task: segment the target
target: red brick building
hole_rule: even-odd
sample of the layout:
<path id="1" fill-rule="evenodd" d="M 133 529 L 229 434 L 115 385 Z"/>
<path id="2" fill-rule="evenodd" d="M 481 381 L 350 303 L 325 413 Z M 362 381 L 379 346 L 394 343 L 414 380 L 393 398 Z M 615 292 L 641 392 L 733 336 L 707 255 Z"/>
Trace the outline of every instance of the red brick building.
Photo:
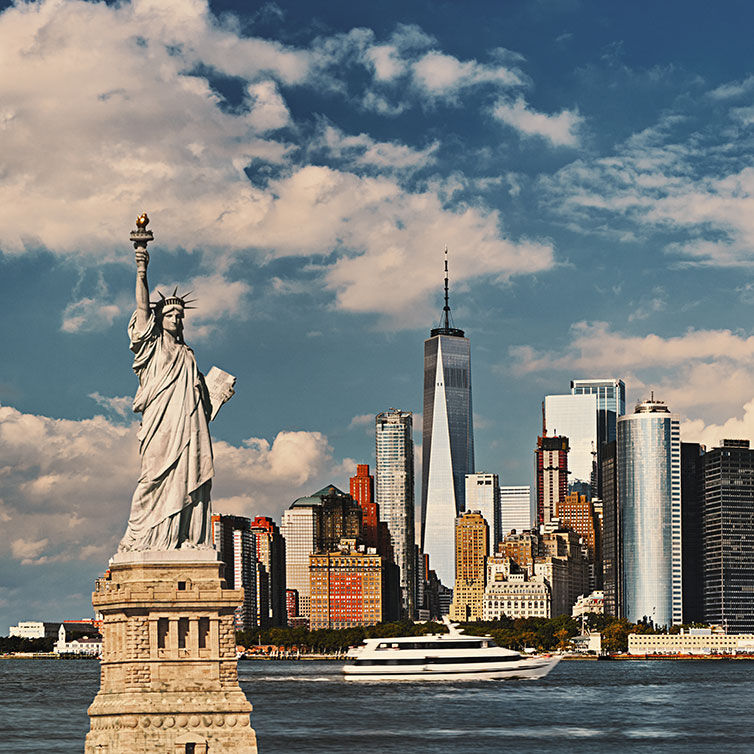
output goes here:
<path id="1" fill-rule="evenodd" d="M 356 475 L 350 478 L 350 495 L 361 507 L 363 513 L 362 522 L 362 537 L 364 544 L 368 547 L 378 548 L 378 526 L 379 522 L 378 509 L 374 499 L 374 477 L 369 472 L 369 464 L 357 464 L 357 470 Z"/>
<path id="2" fill-rule="evenodd" d="M 389 560 L 393 560 L 393 550 L 388 525 L 379 518 L 379 507 L 374 500 L 374 476 L 369 474 L 369 464 L 357 464 L 357 472 L 355 476 L 350 477 L 350 495 L 360 505 L 362 512 L 362 522 L 361 537 L 362 541 L 367 548 L 375 548 L 379 554 Z"/>
<path id="3" fill-rule="evenodd" d="M 558 503 L 556 510 L 562 525 L 579 535 L 587 546 L 590 561 L 594 562 L 598 549 L 598 527 L 592 502 L 584 495 L 575 492 L 565 496 L 563 500 Z"/>
<path id="4" fill-rule="evenodd" d="M 395 566 L 387 562 L 373 550 L 369 552 L 362 547 L 357 549 L 355 540 L 345 540 L 337 551 L 310 555 L 310 629 L 327 628 L 344 628 L 362 625 L 373 625 L 382 621 L 396 619 L 398 603 L 395 585 L 391 585 L 391 571 Z"/>

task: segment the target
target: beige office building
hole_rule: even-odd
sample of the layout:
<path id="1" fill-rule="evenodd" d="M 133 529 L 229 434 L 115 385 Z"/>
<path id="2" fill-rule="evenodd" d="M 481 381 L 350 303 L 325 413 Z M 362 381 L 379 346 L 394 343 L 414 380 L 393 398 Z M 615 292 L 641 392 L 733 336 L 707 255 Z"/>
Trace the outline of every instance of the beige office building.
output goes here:
<path id="1" fill-rule="evenodd" d="M 489 539 L 489 527 L 480 511 L 468 511 L 456 519 L 455 528 L 455 587 L 450 612 L 451 620 L 466 621 L 482 620 L 482 607 L 485 584 L 486 559 Z"/>

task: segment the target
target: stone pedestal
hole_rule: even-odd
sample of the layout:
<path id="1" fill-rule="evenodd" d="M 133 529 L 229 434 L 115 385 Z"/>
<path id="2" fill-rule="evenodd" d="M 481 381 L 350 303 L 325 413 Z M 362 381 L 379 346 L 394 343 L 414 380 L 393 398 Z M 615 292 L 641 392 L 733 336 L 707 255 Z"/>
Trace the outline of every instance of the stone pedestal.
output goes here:
<path id="1" fill-rule="evenodd" d="M 234 610 L 242 601 L 243 590 L 226 589 L 216 551 L 192 550 L 187 551 L 130 553 L 113 557 L 108 575 L 98 581 L 93 597 L 94 609 L 102 614 L 104 643 L 101 667 L 101 687 L 88 711 L 91 727 L 86 739 L 85 754 L 257 754 L 256 738 L 249 719 L 252 707 L 238 684 L 235 643 Z"/>

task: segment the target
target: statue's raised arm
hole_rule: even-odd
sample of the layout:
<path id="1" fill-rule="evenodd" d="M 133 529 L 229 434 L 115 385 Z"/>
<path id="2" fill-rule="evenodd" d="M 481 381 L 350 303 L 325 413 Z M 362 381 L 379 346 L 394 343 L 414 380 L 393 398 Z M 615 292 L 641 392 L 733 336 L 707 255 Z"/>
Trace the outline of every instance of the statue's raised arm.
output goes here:
<path id="1" fill-rule="evenodd" d="M 149 254 L 147 250 L 147 243 L 153 239 L 151 232 L 146 230 L 149 220 L 147 213 L 143 213 L 136 219 L 137 230 L 132 234 L 135 250 L 135 257 L 137 269 L 135 299 L 136 297 L 136 325 L 138 330 L 143 332 L 146 327 L 150 312 L 149 297 L 149 290 L 147 276 L 147 269 L 149 262 Z"/>

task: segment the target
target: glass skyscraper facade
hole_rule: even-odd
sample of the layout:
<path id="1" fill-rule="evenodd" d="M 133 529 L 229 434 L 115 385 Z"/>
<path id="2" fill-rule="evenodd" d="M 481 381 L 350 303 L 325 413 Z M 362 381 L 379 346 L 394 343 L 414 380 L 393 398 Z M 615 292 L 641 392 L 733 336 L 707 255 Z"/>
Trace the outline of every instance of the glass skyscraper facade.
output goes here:
<path id="1" fill-rule="evenodd" d="M 471 383 L 470 343 L 461 330 L 447 326 L 447 319 L 446 326 L 433 329 L 429 338 L 424 343 L 423 457 L 422 462 L 422 550 L 429 555 L 430 565 L 445 586 L 451 586 L 455 580 L 455 520 L 465 509 L 465 475 L 474 472 L 474 454 Z"/>
<path id="2" fill-rule="evenodd" d="M 582 394 L 551 395 L 545 396 L 545 425 L 548 433 L 567 437 L 569 442 L 568 465 L 568 489 L 575 489 L 586 494 L 586 490 L 596 495 L 597 480 L 598 412 L 598 395 L 591 393 Z"/>
<path id="3" fill-rule="evenodd" d="M 413 618 L 416 608 L 415 519 L 413 422 L 411 413 L 394 409 L 376 415 L 376 455 L 375 498 L 379 511 L 380 520 L 386 523 L 389 530 L 395 561 L 400 570 L 400 584 L 402 609 L 409 618 Z"/>
<path id="4" fill-rule="evenodd" d="M 681 443 L 682 532 L 683 619 L 685 623 L 704 622 L 704 591 L 703 516 L 705 496 L 704 473 L 706 447 L 697 443 Z"/>
<path id="5" fill-rule="evenodd" d="M 617 418 L 625 414 L 625 385 L 622 380 L 613 378 L 603 379 L 584 379 L 571 381 L 571 394 L 576 395 L 594 394 L 597 399 L 597 471 L 596 488 L 593 493 L 603 498 L 602 479 L 601 475 L 603 444 L 616 441 Z"/>
<path id="6" fill-rule="evenodd" d="M 682 622 L 682 566 L 681 451 L 679 418 L 663 402 L 652 400 L 638 404 L 633 414 L 620 417 L 617 422 L 618 508 L 620 517 L 623 575 L 623 613 L 632 623 L 648 618 L 657 626 L 668 626 Z"/>

